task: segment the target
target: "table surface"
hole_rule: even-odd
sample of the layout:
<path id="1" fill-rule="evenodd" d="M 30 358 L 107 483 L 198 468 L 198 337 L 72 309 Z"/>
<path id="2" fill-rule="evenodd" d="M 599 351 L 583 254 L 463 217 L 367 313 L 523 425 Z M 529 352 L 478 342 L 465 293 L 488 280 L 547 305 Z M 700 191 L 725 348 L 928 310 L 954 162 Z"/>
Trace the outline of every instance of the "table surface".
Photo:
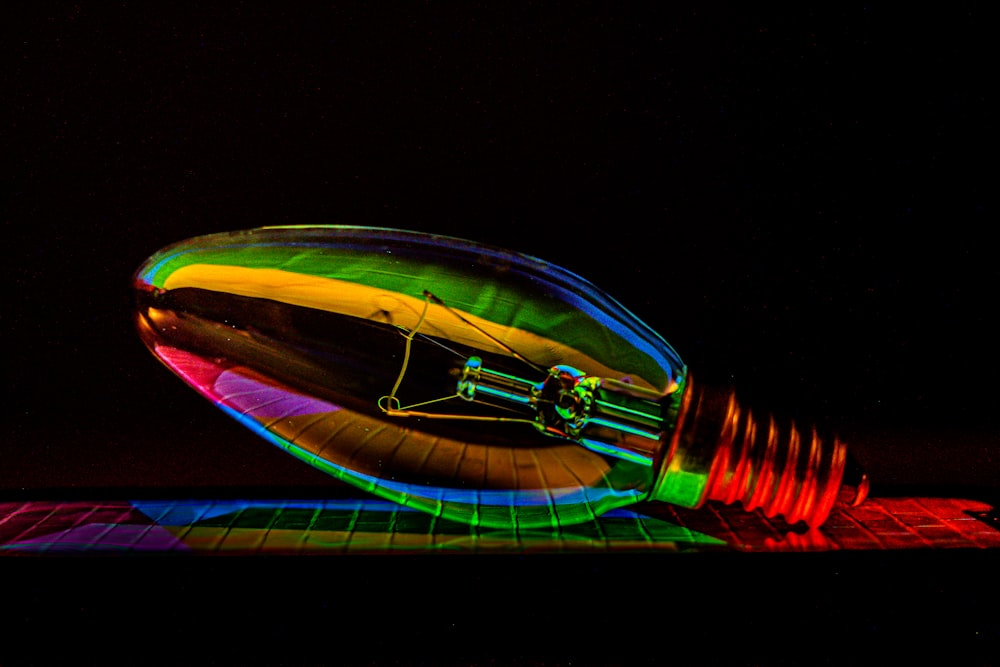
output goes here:
<path id="1" fill-rule="evenodd" d="M 0 502 L 0 571 L 7 603 L 0 606 L 0 664 L 150 664 L 163 659 L 169 664 L 590 665 L 699 664 L 708 657 L 713 664 L 858 664 L 882 650 L 905 662 L 946 650 L 954 664 L 995 664 L 1000 651 L 1000 522 L 995 505 L 976 499 L 922 496 L 870 497 L 861 507 L 836 509 L 822 529 L 807 532 L 734 507 L 711 505 L 693 511 L 656 503 L 612 512 L 595 522 L 554 531 L 483 531 L 367 497 L 276 499 L 228 493 L 209 498 L 12 499 Z"/>
<path id="2" fill-rule="evenodd" d="M 1000 549 L 1000 520 L 996 509 L 986 502 L 959 498 L 901 497 L 871 498 L 859 507 L 835 509 L 822 529 L 809 531 L 730 506 L 710 505 L 694 511 L 657 503 L 613 511 L 593 522 L 558 529 L 517 531 L 476 528 L 371 498 L 300 499 L 249 499 L 18 500 L 0 503 L 0 555 L 61 554 L 190 553 L 200 555 L 311 555 L 432 552 L 477 553 L 661 551 L 694 552 L 732 551 L 753 552 L 924 549 Z"/>

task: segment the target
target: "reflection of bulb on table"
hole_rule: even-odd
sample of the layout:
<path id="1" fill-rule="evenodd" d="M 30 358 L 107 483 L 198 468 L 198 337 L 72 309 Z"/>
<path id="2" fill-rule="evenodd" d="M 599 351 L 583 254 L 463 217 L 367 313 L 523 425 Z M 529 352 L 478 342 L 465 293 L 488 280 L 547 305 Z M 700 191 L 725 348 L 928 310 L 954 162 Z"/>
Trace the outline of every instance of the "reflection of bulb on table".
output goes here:
<path id="1" fill-rule="evenodd" d="M 653 499 L 692 508 L 714 499 L 817 526 L 825 520 L 841 489 L 847 454 L 842 442 L 756 420 L 729 395 L 695 385 L 676 352 L 657 334 L 597 288 L 565 270 L 533 258 L 456 239 L 403 231 L 352 227 L 277 227 L 199 237 L 165 248 L 149 259 L 135 275 L 139 333 L 153 353 L 191 386 L 253 430 L 308 463 L 372 493 L 448 518 L 485 526 L 542 527 L 586 521 L 613 508 Z"/>

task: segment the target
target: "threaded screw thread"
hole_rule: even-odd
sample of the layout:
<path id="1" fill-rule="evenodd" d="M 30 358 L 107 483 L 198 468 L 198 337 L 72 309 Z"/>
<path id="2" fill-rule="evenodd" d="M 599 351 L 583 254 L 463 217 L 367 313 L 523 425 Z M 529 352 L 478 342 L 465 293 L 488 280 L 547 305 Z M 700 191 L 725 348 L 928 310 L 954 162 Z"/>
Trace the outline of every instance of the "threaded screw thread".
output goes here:
<path id="1" fill-rule="evenodd" d="M 789 524 L 804 522 L 813 529 L 823 524 L 838 501 L 859 504 L 867 493 L 867 479 L 862 473 L 856 486 L 844 491 L 845 471 L 851 466 L 846 445 L 835 436 L 820 437 L 814 428 L 803 432 L 793 423 L 779 424 L 770 415 L 762 422 L 740 405 L 732 391 L 696 386 L 689 379 L 678 418 L 678 432 L 672 443 L 665 469 L 699 472 L 705 475 L 705 487 L 698 504 L 708 501 L 717 501 L 728 504 L 741 503 L 747 511 L 759 510 L 768 517 L 781 517 Z"/>

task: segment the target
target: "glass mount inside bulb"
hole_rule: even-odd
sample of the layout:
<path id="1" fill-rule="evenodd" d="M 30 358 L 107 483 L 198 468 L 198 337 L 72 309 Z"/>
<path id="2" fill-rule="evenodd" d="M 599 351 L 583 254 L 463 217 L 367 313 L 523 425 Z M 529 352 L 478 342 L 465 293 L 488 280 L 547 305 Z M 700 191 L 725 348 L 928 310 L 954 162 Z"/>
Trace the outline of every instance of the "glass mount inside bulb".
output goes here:
<path id="1" fill-rule="evenodd" d="M 479 421 L 499 423 L 520 423 L 532 426 L 542 434 L 575 442 L 591 450 L 622 458 L 636 458 L 648 464 L 654 455 L 663 431 L 661 394 L 617 380 L 591 376 L 569 365 L 559 364 L 546 369 L 533 362 L 450 309 L 429 291 L 423 290 L 428 306 L 433 303 L 445 308 L 466 325 L 475 330 L 522 363 L 533 379 L 485 367 L 481 356 L 468 356 L 459 370 L 453 367 L 450 374 L 457 377 L 455 393 L 402 406 L 397 394 L 407 374 L 414 339 L 418 336 L 427 312 L 426 306 L 415 328 L 405 332 L 405 349 L 401 370 L 390 394 L 380 397 L 378 406 L 388 417 Z M 488 408 L 487 414 L 431 411 L 431 407 L 456 398 Z"/>

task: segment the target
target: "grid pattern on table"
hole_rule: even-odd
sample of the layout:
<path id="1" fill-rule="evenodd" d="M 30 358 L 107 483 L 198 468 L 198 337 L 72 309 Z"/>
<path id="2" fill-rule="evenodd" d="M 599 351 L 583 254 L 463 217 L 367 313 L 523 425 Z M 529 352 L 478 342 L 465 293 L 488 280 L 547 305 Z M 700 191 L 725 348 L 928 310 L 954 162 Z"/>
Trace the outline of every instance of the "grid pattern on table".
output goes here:
<path id="1" fill-rule="evenodd" d="M 374 499 L 330 500 L 244 500 L 30 501 L 0 502 L 0 554 L 147 553 L 222 554 L 226 555 L 450 552 L 465 553 L 647 551 L 675 552 L 710 551 L 816 551 L 973 548 L 984 549 L 1000 548 L 1000 525 L 995 508 L 986 503 L 961 498 L 873 498 L 860 507 L 836 510 L 821 530 L 805 531 L 736 507 L 713 505 L 693 510 L 658 504 L 614 511 L 592 522 L 549 530 L 505 531 L 472 527 Z"/>

